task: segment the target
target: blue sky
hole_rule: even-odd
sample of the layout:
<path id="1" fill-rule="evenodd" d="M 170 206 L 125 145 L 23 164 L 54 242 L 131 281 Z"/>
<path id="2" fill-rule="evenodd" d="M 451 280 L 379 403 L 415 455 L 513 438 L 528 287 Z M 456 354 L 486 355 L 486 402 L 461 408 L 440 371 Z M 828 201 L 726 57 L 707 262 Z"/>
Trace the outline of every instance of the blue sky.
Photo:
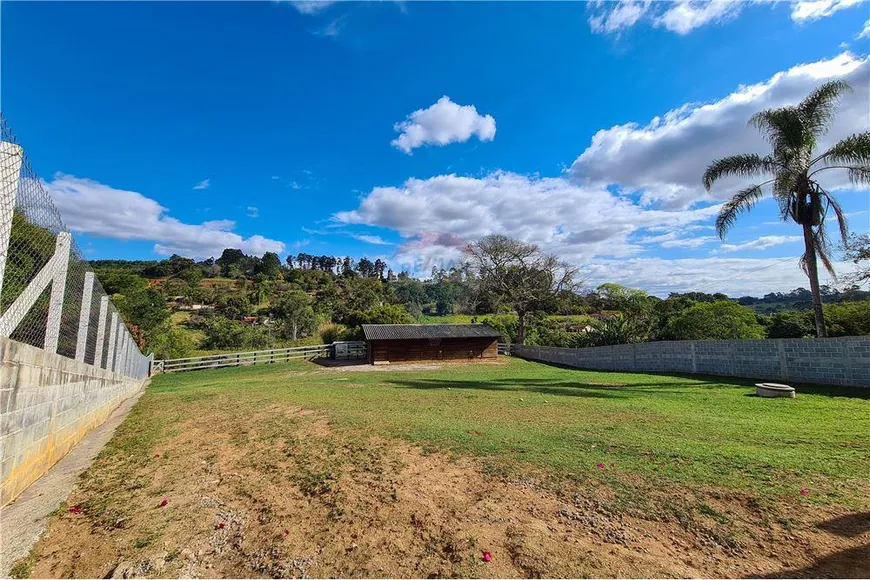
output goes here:
<path id="1" fill-rule="evenodd" d="M 763 143 L 744 123 L 756 109 L 794 102 L 829 78 L 847 78 L 857 90 L 844 102 L 831 139 L 870 128 L 870 7 L 854 0 L 824 0 L 815 2 L 416 3 L 200 2 L 178 3 L 50 3 L 6 2 L 2 3 L 2 110 L 90 258 L 155 258 L 174 252 L 206 258 L 228 245 L 259 254 L 268 251 L 383 257 L 396 268 L 423 272 L 458 259 L 463 243 L 491 232 L 530 240 L 580 266 L 592 285 L 609 279 L 662 294 L 694 288 L 739 293 L 789 289 L 804 283 L 793 257 L 802 253 L 798 227 L 779 223 L 771 201 L 744 217 L 723 244 L 710 230 L 716 207 L 738 183 L 705 193 L 699 183 L 705 164 L 717 156 L 762 149 Z M 855 231 L 868 231 L 868 196 L 834 180 Z"/>

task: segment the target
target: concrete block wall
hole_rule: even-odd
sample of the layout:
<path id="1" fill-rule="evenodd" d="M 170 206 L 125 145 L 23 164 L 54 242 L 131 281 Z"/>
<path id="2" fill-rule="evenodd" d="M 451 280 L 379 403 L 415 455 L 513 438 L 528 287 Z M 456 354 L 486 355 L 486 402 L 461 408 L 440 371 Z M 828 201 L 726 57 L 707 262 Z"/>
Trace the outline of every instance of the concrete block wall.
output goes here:
<path id="1" fill-rule="evenodd" d="M 6 338 L 0 338 L 0 358 L 3 364 L 0 372 L 0 447 L 2 458 L 0 465 L 0 505 L 4 505 L 16 497 L 60 459 L 91 430 L 102 423 L 121 402 L 143 388 L 145 380 L 132 378 Z"/>
<path id="2" fill-rule="evenodd" d="M 705 341 L 670 341 L 576 349 L 522 345 L 512 345 L 512 354 L 522 358 L 584 369 L 647 372 L 672 372 L 727 376 L 782 382 L 789 382 L 870 388 L 870 337 L 841 337 L 824 339 L 713 340 Z"/>

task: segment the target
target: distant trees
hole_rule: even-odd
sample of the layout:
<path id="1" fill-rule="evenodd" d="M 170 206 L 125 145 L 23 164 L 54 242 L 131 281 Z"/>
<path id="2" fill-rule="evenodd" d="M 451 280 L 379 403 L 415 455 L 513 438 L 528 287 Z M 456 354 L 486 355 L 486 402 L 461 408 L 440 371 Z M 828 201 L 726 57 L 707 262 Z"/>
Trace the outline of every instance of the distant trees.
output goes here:
<path id="1" fill-rule="evenodd" d="M 536 245 L 530 244 L 501 235 L 490 235 L 468 245 L 465 253 L 476 276 L 476 291 L 495 303 L 506 305 L 518 315 L 518 343 L 525 344 L 526 322 L 528 314 L 554 309 L 557 296 L 563 290 L 576 288 L 574 277 L 577 271 L 553 255 L 543 254 Z"/>
<path id="2" fill-rule="evenodd" d="M 801 226 L 805 250 L 800 262 L 809 279 L 817 337 L 826 336 L 817 262 L 821 261 L 825 268 L 834 275 L 830 239 L 826 229 L 827 212 L 833 212 L 843 244 L 847 244 L 847 223 L 845 214 L 836 199 L 819 181 L 820 174 L 829 170 L 845 171 L 852 184 L 870 184 L 870 132 L 858 133 L 846 138 L 819 154 L 816 150 L 819 138 L 827 132 L 840 96 L 851 87 L 843 81 L 830 81 L 820 86 L 797 105 L 761 111 L 750 119 L 750 124 L 760 130 L 772 147 L 772 153 L 763 157 L 756 154 L 734 155 L 717 160 L 710 164 L 703 176 L 703 185 L 709 191 L 715 182 L 726 177 L 770 177 L 764 181 L 742 189 L 723 205 L 716 220 L 716 232 L 723 238 L 741 213 L 750 210 L 764 195 L 763 187 L 769 189 L 778 204 L 782 220 L 791 220 Z"/>

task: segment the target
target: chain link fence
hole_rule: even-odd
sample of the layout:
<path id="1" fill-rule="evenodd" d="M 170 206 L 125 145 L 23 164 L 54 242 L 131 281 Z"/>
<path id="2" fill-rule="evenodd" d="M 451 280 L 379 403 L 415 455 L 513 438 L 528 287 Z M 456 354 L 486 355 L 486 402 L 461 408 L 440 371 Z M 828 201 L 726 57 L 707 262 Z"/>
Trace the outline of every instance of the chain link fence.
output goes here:
<path id="1" fill-rule="evenodd" d="M 149 372 L 150 359 L 140 352 L 135 340 L 67 229 L 44 184 L 33 172 L 21 147 L 14 137 L 5 118 L 0 115 L 0 285 L 0 335 L 71 358 L 136 378 L 144 378 Z"/>

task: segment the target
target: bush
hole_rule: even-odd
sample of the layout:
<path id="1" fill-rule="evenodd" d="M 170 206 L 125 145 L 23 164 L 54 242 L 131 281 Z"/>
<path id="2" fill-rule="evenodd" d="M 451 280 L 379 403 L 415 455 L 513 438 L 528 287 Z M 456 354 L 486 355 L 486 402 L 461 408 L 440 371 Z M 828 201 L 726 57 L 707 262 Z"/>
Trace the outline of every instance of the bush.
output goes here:
<path id="1" fill-rule="evenodd" d="M 318 330 L 319 337 L 322 344 L 329 344 L 338 341 L 344 340 L 348 333 L 348 329 L 344 326 L 339 324 L 329 323 L 321 326 Z"/>
<path id="2" fill-rule="evenodd" d="M 845 302 L 834 304 L 828 304 L 823 307 L 829 336 L 858 336 L 870 334 L 870 299 L 861 301 Z"/>
<path id="3" fill-rule="evenodd" d="M 767 334 L 768 338 L 807 338 L 814 337 L 816 333 L 815 328 L 813 313 L 812 311 L 787 311 L 776 313 L 770 316 L 767 326 Z"/>
<path id="4" fill-rule="evenodd" d="M 494 315 L 483 318 L 480 322 L 490 326 L 501 333 L 501 341 L 508 343 L 516 343 L 518 335 L 518 320 L 516 315 Z"/>
<path id="5" fill-rule="evenodd" d="M 203 347 L 207 349 L 252 348 L 266 348 L 272 346 L 275 341 L 270 330 L 264 327 L 257 327 L 228 319 L 221 316 L 215 316 L 206 320 L 203 325 L 206 335 Z"/>
<path id="6" fill-rule="evenodd" d="M 165 359 L 182 358 L 188 356 L 195 347 L 194 341 L 190 336 L 188 332 L 182 329 L 173 327 L 166 322 L 150 332 L 146 341 L 145 350 L 153 353 L 156 359 Z"/>
<path id="7" fill-rule="evenodd" d="M 667 323 L 666 334 L 674 340 L 735 339 L 763 339 L 765 334 L 764 329 L 759 323 L 753 311 L 732 301 L 697 303 L 673 316 Z"/>

